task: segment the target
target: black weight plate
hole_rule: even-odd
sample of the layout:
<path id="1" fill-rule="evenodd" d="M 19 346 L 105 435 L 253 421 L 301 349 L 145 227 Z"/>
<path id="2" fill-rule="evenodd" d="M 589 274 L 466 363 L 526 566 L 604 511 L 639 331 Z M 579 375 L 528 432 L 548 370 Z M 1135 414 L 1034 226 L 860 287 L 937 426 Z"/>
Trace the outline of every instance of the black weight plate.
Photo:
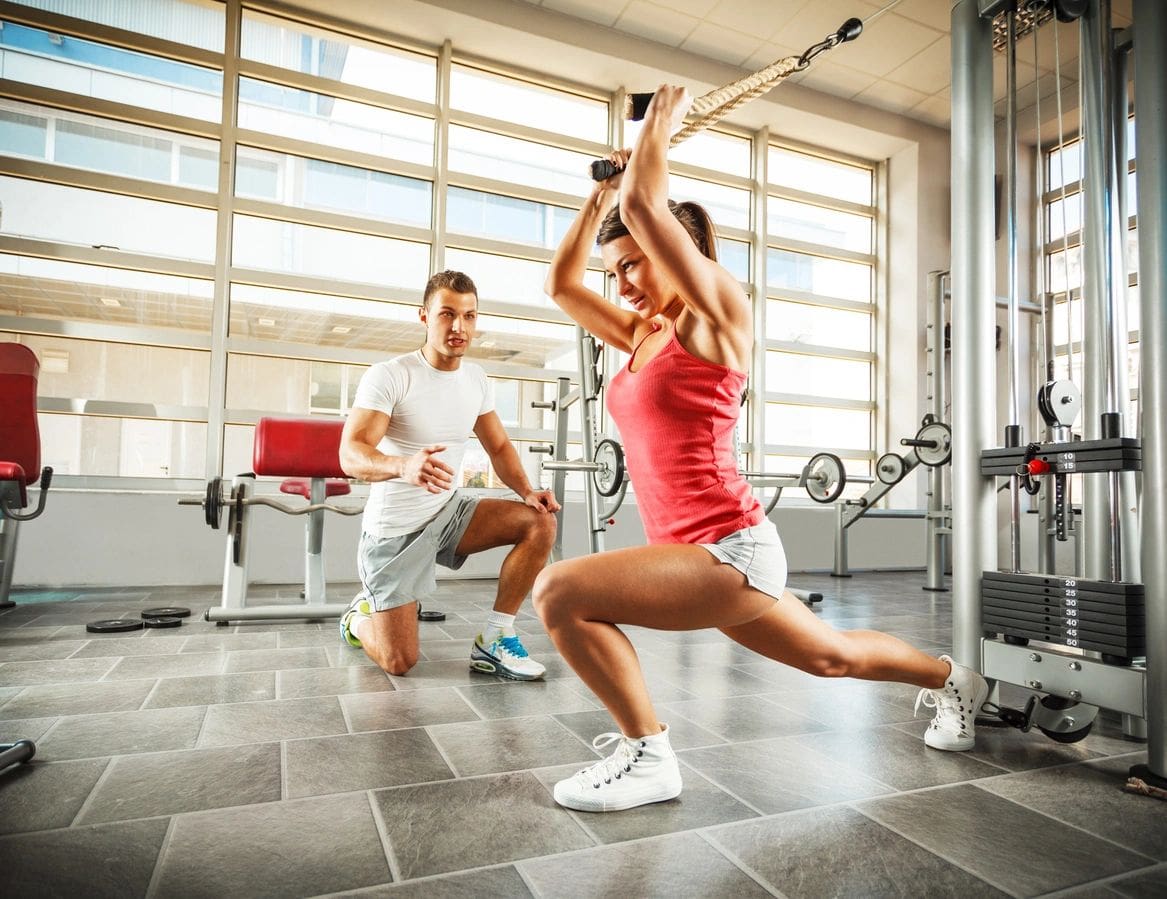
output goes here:
<path id="1" fill-rule="evenodd" d="M 431 622 L 436 621 L 442 621 L 446 620 L 447 615 L 443 612 L 435 610 L 419 610 L 418 615 L 418 619 L 422 621 L 427 621 Z"/>
<path id="2" fill-rule="evenodd" d="M 143 623 L 146 628 L 176 628 L 181 626 L 183 622 L 182 618 L 164 616 L 144 619 Z"/>
<path id="3" fill-rule="evenodd" d="M 191 612 L 189 608 L 181 607 L 158 607 L 144 610 L 140 614 L 143 619 L 161 618 L 165 617 L 180 618 L 190 617 Z"/>
<path id="4" fill-rule="evenodd" d="M 623 451 L 620 444 L 609 438 L 605 438 L 598 443 L 593 454 L 593 461 L 602 464 L 606 467 L 592 473 L 593 482 L 598 492 L 605 497 L 610 497 L 616 494 L 622 485 L 626 474 Z"/>
<path id="5" fill-rule="evenodd" d="M 86 628 L 88 632 L 102 633 L 125 632 L 142 629 L 144 625 L 143 619 L 106 619 L 87 623 Z"/>
<path id="6" fill-rule="evenodd" d="M 205 522 L 213 529 L 220 528 L 224 500 L 223 495 L 223 481 L 221 477 L 217 477 L 208 481 L 203 503 Z"/>

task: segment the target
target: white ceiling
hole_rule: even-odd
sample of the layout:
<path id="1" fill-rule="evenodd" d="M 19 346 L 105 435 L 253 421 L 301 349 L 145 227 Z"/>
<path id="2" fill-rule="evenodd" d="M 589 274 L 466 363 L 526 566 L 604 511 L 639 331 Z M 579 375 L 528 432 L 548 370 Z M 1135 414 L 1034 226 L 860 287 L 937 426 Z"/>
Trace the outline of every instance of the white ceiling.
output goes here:
<path id="1" fill-rule="evenodd" d="M 798 55 L 854 16 L 868 21 L 862 36 L 819 57 L 808 70 L 790 77 L 789 82 L 946 128 L 950 118 L 950 0 L 752 0 L 522 0 L 528 3 L 752 71 L 784 56 Z M 1064 109 L 1077 109 L 1078 25 L 1049 24 L 1039 29 L 1035 68 L 1033 38 L 1025 37 L 1018 43 L 1018 108 L 1031 114 L 1036 95 L 1035 70 L 1040 87 L 1043 122 L 1054 114 L 1054 31 L 1056 26 L 1061 60 Z M 1112 0 L 1114 27 L 1126 27 L 1131 22 L 1131 0 Z M 1003 98 L 1005 88 L 1004 55 L 997 55 L 995 70 L 996 97 Z"/>

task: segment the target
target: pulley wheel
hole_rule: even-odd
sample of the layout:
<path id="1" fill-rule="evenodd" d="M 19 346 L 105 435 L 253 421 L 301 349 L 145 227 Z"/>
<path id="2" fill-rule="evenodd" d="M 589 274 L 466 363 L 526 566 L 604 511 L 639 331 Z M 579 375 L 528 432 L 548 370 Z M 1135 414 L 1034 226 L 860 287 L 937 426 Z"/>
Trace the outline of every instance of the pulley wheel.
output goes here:
<path id="1" fill-rule="evenodd" d="M 1056 742 L 1066 744 L 1078 742 L 1089 735 L 1098 712 L 1098 708 L 1091 705 L 1051 694 L 1042 696 L 1032 715 L 1033 724 L 1045 735 Z"/>
<path id="2" fill-rule="evenodd" d="M 834 502 L 841 494 L 846 484 L 846 476 L 842 461 L 838 456 L 828 452 L 821 452 L 812 457 L 803 472 L 803 478 L 808 495 L 814 501 L 826 504 Z"/>
<path id="3" fill-rule="evenodd" d="M 624 456 L 621 445 L 616 441 L 606 437 L 598 443 L 592 460 L 602 466 L 592 473 L 593 482 L 598 492 L 605 497 L 613 496 L 619 491 L 625 476 Z"/>
<path id="4" fill-rule="evenodd" d="M 932 444 L 931 446 L 914 444 L 916 453 L 922 464 L 931 467 L 941 466 L 947 464 L 951 457 L 951 430 L 948 425 L 942 422 L 933 422 L 923 426 L 917 433 L 914 440 Z"/>
<path id="5" fill-rule="evenodd" d="M 903 458 L 895 453 L 889 452 L 878 458 L 876 466 L 876 473 L 878 480 L 887 485 L 893 485 L 899 482 L 904 476 L 906 472 L 906 466 Z"/>

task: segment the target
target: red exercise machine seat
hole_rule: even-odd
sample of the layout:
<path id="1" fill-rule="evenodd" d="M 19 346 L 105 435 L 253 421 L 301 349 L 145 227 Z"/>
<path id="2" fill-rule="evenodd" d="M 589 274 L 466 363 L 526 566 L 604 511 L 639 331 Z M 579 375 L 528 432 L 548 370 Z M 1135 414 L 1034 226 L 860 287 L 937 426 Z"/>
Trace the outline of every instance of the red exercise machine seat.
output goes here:
<path id="1" fill-rule="evenodd" d="M 280 486 L 280 491 L 285 494 L 298 495 L 311 500 L 311 480 L 307 478 L 290 478 L 283 481 Z M 327 479 L 324 484 L 326 497 L 349 494 L 352 490 L 347 480 Z"/>
<path id="2" fill-rule="evenodd" d="M 34 352 L 25 345 L 14 343 L 1 343 L 0 348 L 0 481 L 9 485 L 6 508 L 11 506 L 11 494 L 15 494 L 18 510 L 28 505 L 27 488 L 35 484 L 42 476 L 40 465 L 40 445 L 36 403 L 39 363 Z"/>

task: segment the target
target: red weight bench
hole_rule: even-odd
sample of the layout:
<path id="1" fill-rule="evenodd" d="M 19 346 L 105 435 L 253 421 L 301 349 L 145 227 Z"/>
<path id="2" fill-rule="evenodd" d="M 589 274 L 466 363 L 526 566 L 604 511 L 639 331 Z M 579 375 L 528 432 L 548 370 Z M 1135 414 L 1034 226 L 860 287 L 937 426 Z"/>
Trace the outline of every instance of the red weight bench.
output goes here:
<path id="1" fill-rule="evenodd" d="M 0 610 L 16 605 L 9 599 L 13 577 L 18 524 L 43 514 L 53 470 L 47 466 L 40 472 L 40 445 L 36 398 L 39 363 L 34 352 L 22 344 L 0 342 Z M 0 743 L 0 770 L 31 759 L 35 753 L 35 743 L 24 738 L 14 743 Z M 40 481 L 40 493 L 36 508 L 28 512 L 28 489 Z"/>
<path id="2" fill-rule="evenodd" d="M 36 402 L 39 363 L 34 352 L 25 345 L 13 343 L 0 343 L 0 608 L 9 608 L 15 604 L 9 599 L 14 569 L 18 524 L 42 515 L 52 477 L 52 469 L 47 467 L 40 471 L 40 444 Z M 40 494 L 36 508 L 28 512 L 28 489 L 40 480 Z"/>
<path id="3" fill-rule="evenodd" d="M 338 460 L 343 421 L 263 417 L 257 423 L 254 436 L 253 471 L 234 477 L 229 497 L 222 497 L 222 488 L 213 482 L 203 507 L 218 490 L 217 502 L 228 509 L 228 539 L 221 606 L 207 610 L 205 618 L 224 624 L 233 620 L 260 620 L 298 618 L 319 619 L 340 616 L 350 603 L 327 603 L 322 549 L 325 512 L 331 511 L 346 515 L 361 514 L 363 507 L 341 507 L 327 503 L 326 498 L 350 494 L 350 486 Z M 306 514 L 304 604 L 247 605 L 248 577 L 247 534 L 251 507 L 262 504 L 292 515 Z M 286 478 L 280 485 L 281 493 L 301 496 L 308 500 L 307 506 L 293 506 L 254 494 L 256 475 Z"/>

